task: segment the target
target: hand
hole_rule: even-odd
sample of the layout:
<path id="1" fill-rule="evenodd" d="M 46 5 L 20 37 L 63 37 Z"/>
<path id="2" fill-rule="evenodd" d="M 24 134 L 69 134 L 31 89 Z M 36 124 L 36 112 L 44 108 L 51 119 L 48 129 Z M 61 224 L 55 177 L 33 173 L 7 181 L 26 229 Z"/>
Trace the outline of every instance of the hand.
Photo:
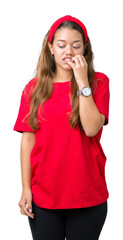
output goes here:
<path id="1" fill-rule="evenodd" d="M 18 204 L 20 208 L 21 214 L 27 215 L 28 216 L 32 218 L 34 218 L 34 214 L 30 212 L 32 212 L 32 193 L 30 188 L 25 188 L 27 189 L 23 189 L 22 195 L 20 200 Z M 26 209 L 26 205 L 27 203 L 28 207 Z"/>
<path id="2" fill-rule="evenodd" d="M 76 55 L 76 56 L 72 58 L 72 59 L 67 62 L 72 68 L 74 73 L 75 78 L 79 86 L 80 83 L 81 84 L 88 84 L 88 77 L 87 72 L 88 66 L 86 61 L 83 55 Z"/>

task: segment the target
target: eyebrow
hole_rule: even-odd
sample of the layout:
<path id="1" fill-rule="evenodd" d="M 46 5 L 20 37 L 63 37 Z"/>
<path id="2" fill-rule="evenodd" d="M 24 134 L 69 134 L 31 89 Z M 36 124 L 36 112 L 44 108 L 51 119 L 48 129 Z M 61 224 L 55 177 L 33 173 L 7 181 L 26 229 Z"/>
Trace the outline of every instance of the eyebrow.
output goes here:
<path id="1" fill-rule="evenodd" d="M 59 41 L 66 42 L 66 40 L 59 39 L 58 41 L 57 39 L 57 43 Z M 79 40 L 74 40 L 76 41 L 72 41 L 75 42 L 82 42 Z"/>

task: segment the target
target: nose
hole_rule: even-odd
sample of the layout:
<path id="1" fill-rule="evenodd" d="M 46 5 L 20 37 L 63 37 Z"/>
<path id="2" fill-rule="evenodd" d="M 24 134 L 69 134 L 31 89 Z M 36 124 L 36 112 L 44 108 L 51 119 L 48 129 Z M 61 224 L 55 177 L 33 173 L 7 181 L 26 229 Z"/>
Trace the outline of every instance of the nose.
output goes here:
<path id="1" fill-rule="evenodd" d="M 73 54 L 72 48 L 69 44 L 66 48 L 66 54 Z"/>

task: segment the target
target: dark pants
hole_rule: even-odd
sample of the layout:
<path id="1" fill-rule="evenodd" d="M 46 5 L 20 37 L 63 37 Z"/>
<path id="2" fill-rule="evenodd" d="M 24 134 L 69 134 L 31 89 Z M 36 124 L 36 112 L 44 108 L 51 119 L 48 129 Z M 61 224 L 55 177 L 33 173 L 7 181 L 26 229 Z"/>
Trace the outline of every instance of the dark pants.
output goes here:
<path id="1" fill-rule="evenodd" d="M 33 201 L 32 204 L 32 211 L 34 214 L 34 219 L 28 217 L 29 223 L 31 230 L 33 240 L 98 240 L 107 215 L 107 201 L 104 203 L 96 206 L 83 208 L 65 209 L 51 209 L 41 208 L 37 206 Z"/>

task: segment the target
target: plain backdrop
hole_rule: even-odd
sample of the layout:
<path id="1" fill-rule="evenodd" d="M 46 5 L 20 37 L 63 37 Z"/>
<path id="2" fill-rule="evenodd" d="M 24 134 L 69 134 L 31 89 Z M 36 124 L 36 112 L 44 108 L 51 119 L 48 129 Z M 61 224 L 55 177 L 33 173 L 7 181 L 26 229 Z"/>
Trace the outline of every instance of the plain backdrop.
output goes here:
<path id="1" fill-rule="evenodd" d="M 102 231 L 100 236 L 100 240 L 119 240 L 123 239 L 123 173 L 123 120 L 123 62 L 122 58 L 123 54 L 123 29 L 122 24 L 123 20 L 122 9 L 122 1 L 109 1 L 105 0 L 101 1 L 96 0 L 90 1 L 89 0 L 83 1 L 38 1 L 25 0 L 17 1 L 13 0 L 9 1 L 5 0 L 0 3 L 0 22 L 1 24 L 0 31 L 0 103 L 1 115 L 0 119 L 1 129 L 0 139 L 1 139 L 0 162 L 0 210 L 1 224 L 0 238 L 3 240 L 11 239 L 16 240 L 31 240 L 32 238 L 28 222 L 27 216 L 21 214 L 18 204 L 21 196 L 22 187 L 21 182 L 20 159 L 20 143 L 22 134 L 17 132 L 13 131 L 14 124 L 16 120 L 18 112 L 22 90 L 28 82 L 33 78 L 41 50 L 43 39 L 53 22 L 60 17 L 68 14 L 78 18 L 85 24 L 90 38 L 94 55 L 94 62 L 95 70 L 105 73 L 109 77 L 110 83 L 110 99 L 109 124 L 103 127 L 102 137 L 100 142 L 107 157 L 105 172 L 107 184 L 109 192 L 108 207 L 108 214 Z"/>

